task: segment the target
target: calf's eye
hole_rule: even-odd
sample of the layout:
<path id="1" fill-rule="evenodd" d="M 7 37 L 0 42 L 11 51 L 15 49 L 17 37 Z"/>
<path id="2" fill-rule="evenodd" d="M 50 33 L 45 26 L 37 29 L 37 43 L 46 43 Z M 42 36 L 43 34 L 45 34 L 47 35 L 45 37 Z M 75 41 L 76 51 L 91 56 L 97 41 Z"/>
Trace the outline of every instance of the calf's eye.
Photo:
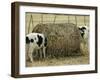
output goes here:
<path id="1" fill-rule="evenodd" d="M 34 40 L 32 39 L 29 41 L 34 42 Z"/>

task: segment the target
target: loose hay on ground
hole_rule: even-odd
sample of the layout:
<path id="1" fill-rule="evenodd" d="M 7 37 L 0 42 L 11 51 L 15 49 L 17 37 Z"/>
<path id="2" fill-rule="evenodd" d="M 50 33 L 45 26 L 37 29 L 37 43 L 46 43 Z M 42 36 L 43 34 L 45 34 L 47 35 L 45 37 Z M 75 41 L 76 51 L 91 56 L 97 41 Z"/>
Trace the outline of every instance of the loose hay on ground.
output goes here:
<path id="1" fill-rule="evenodd" d="M 64 65 L 62 66 L 67 65 L 78 65 L 85 64 L 89 64 L 89 58 L 86 54 L 86 56 L 73 56 L 60 58 L 56 59 L 57 58 L 48 59 L 36 61 L 32 63 L 27 62 L 26 68 L 27 67 L 31 67 L 36 66 L 34 67 L 38 66 L 36 67 L 43 66 L 59 66 Z"/>

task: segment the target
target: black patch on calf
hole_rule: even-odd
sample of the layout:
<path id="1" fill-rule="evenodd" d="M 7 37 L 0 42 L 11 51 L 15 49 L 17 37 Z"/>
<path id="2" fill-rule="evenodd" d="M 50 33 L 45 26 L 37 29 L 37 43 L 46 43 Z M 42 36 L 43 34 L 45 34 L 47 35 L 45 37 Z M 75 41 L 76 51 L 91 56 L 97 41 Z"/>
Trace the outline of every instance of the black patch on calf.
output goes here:
<path id="1" fill-rule="evenodd" d="M 30 42 L 29 38 L 27 36 L 26 38 L 26 44 L 29 44 Z"/>
<path id="2" fill-rule="evenodd" d="M 40 48 L 41 43 L 42 45 L 43 39 L 41 36 L 37 35 L 38 39 L 38 42 L 37 43 Z"/>
<path id="3" fill-rule="evenodd" d="M 33 39 L 30 40 L 33 44 L 34 40 Z"/>
<path id="4" fill-rule="evenodd" d="M 83 31 L 87 29 L 84 27 L 81 28 L 79 28 L 82 38 L 84 38 L 85 31 Z"/>
<path id="5" fill-rule="evenodd" d="M 46 48 L 47 44 L 47 38 L 45 38 L 44 45 Z"/>
<path id="6" fill-rule="evenodd" d="M 85 29 L 86 31 L 86 28 L 84 27 L 82 27 L 83 31 Z"/>
<path id="7" fill-rule="evenodd" d="M 84 33 L 81 33 L 82 38 L 84 38 Z"/>

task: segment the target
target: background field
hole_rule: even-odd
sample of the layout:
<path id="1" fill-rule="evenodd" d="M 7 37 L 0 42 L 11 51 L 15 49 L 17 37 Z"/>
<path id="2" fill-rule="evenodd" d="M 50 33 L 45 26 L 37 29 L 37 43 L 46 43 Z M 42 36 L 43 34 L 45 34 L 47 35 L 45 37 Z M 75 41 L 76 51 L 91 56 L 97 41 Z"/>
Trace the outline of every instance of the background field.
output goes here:
<path id="1" fill-rule="evenodd" d="M 65 14 L 67 15 L 57 14 L 45 14 L 41 13 L 43 14 L 39 13 L 28 13 L 27 11 L 25 18 L 26 16 L 26 23 L 25 21 L 26 25 L 26 29 L 25 33 L 27 34 L 31 32 L 32 32 L 32 31 L 37 24 L 42 23 L 44 24 L 49 23 L 73 23 L 77 25 L 78 26 L 83 25 L 83 26 L 85 25 L 89 27 L 89 16 L 87 15 L 88 16 L 84 15 L 69 15 Z M 42 59 L 34 61 L 34 63 L 30 63 L 30 62 L 26 60 L 26 67 L 39 66 L 47 66 L 62 65 L 69 65 L 84 64 L 89 64 L 89 53 L 87 44 L 84 43 L 84 41 L 80 42 L 82 43 L 81 47 L 82 46 L 83 55 L 77 56 L 70 56 L 64 57 L 54 58 L 50 58 Z"/>

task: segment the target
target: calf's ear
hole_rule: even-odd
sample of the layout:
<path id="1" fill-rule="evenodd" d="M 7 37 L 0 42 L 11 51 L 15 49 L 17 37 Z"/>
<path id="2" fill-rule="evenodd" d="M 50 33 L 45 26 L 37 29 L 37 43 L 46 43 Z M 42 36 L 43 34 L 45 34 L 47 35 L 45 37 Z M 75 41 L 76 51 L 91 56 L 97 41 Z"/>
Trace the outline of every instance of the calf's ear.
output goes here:
<path id="1" fill-rule="evenodd" d="M 26 44 L 30 43 L 30 41 L 28 37 L 26 37 Z"/>
<path id="2" fill-rule="evenodd" d="M 86 27 L 83 27 L 81 28 L 86 30 Z"/>

